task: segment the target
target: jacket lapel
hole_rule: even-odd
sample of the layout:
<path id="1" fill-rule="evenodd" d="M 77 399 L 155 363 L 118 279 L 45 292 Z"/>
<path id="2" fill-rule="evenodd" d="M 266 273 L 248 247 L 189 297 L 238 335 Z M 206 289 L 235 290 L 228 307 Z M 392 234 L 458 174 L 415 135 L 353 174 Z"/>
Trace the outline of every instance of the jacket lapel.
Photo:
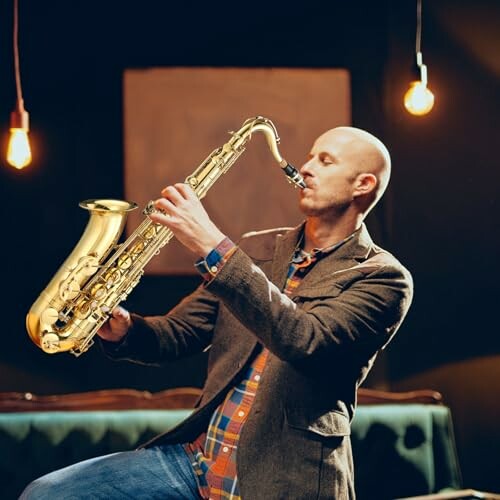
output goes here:
<path id="1" fill-rule="evenodd" d="M 285 285 L 288 269 L 295 249 L 302 231 L 304 223 L 302 223 L 283 235 L 277 235 L 276 242 L 274 253 L 271 280 L 281 291 Z"/>

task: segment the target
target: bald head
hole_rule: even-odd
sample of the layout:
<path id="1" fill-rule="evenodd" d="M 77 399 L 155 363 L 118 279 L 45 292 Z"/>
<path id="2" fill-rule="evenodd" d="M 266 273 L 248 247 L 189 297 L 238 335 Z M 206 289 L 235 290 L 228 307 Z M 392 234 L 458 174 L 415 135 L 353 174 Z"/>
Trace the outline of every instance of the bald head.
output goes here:
<path id="1" fill-rule="evenodd" d="M 335 128 L 327 131 L 317 139 L 327 142 L 333 141 L 341 146 L 343 154 L 348 157 L 354 168 L 354 174 L 358 175 L 365 174 L 372 174 L 376 179 L 376 184 L 371 192 L 367 194 L 367 212 L 374 206 L 384 193 L 388 184 L 390 178 L 391 164 L 390 154 L 384 144 L 377 138 L 364 130 L 353 127 L 348 127 L 344 126 Z"/>

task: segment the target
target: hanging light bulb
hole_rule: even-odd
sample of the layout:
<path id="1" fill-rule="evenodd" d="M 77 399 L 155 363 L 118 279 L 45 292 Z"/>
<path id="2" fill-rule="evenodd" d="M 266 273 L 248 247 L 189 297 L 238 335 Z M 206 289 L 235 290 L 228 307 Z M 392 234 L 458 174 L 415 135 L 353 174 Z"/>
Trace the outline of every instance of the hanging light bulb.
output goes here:
<path id="1" fill-rule="evenodd" d="M 31 150 L 28 138 L 29 124 L 29 114 L 25 111 L 22 99 L 18 104 L 17 108 L 11 113 L 10 130 L 10 136 L 7 151 L 7 162 L 12 166 L 18 169 L 21 169 L 30 164 L 32 159 Z"/>
<path id="2" fill-rule="evenodd" d="M 421 74 L 421 79 L 410 83 L 410 87 L 405 94 L 404 99 L 404 105 L 408 112 L 417 116 L 421 116 L 430 112 L 434 105 L 434 95 L 427 86 L 427 68 L 422 62 L 422 55 L 419 51 L 417 54 L 417 63 L 420 63 L 419 66 Z"/>
<path id="3" fill-rule="evenodd" d="M 14 0 L 13 37 L 15 76 L 17 100 L 16 107 L 11 114 L 10 121 L 10 136 L 7 151 L 7 162 L 12 166 L 18 169 L 22 169 L 31 163 L 32 159 L 31 149 L 28 138 L 29 124 L 29 116 L 24 107 L 24 101 L 22 95 L 19 62 L 18 37 L 18 0 Z"/>
<path id="4" fill-rule="evenodd" d="M 417 16 L 416 39 L 416 62 L 420 72 L 420 80 L 410 82 L 410 87 L 405 94 L 404 99 L 404 105 L 408 112 L 417 116 L 421 116 L 430 112 L 434 105 L 434 95 L 427 86 L 427 67 L 423 62 L 423 58 L 421 50 L 421 37 L 422 15 L 422 0 L 417 0 Z"/>
<path id="5" fill-rule="evenodd" d="M 427 114 L 433 108 L 434 102 L 434 94 L 420 81 L 414 81 L 410 83 L 410 87 L 404 97 L 404 106 L 411 114 L 419 116 Z"/>

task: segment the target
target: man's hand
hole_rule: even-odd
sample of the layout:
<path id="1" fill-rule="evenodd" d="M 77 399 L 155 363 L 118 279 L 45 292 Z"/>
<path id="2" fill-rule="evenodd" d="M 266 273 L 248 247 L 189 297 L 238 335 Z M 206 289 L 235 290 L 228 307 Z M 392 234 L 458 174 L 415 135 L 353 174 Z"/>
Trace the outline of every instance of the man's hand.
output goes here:
<path id="1" fill-rule="evenodd" d="M 172 186 L 165 187 L 161 193 L 163 197 L 155 201 L 155 207 L 165 213 L 154 213 L 149 215 L 152 221 L 168 227 L 182 244 L 200 257 L 204 257 L 226 237 L 211 220 L 200 201 L 193 190 L 189 185 L 179 183 Z"/>
<path id="2" fill-rule="evenodd" d="M 97 335 L 103 339 L 110 342 L 119 342 L 127 333 L 131 325 L 131 320 L 129 312 L 125 309 L 119 306 L 118 306 L 112 311 L 112 315 L 108 321 L 102 325 L 100 329 L 97 331 Z"/>

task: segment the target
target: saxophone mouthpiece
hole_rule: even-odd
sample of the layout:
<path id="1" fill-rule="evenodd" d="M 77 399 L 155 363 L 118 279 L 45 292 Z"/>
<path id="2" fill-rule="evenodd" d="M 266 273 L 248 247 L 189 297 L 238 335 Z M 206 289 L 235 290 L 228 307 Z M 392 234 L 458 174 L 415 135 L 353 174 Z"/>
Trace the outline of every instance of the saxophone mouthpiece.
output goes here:
<path id="1" fill-rule="evenodd" d="M 283 164 L 281 167 L 290 182 L 295 186 L 303 189 L 307 187 L 301 175 L 295 167 L 284 160 L 283 159 Z"/>

